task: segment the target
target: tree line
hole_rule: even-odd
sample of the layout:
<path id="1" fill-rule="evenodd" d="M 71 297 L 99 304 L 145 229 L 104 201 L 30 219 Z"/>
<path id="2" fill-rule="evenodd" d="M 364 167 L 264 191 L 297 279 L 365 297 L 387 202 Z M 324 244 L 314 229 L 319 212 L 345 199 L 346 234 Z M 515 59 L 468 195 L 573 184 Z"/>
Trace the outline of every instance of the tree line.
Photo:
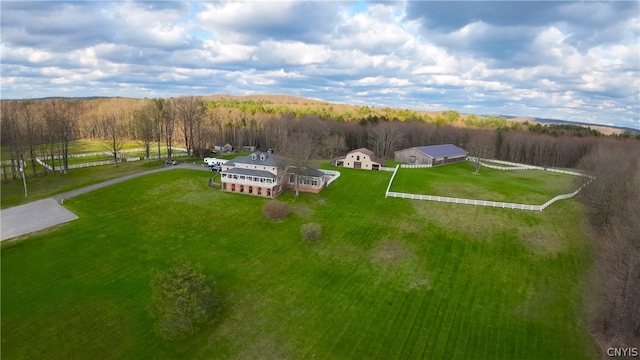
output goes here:
<path id="1" fill-rule="evenodd" d="M 581 160 L 579 166 L 592 174 L 595 178 L 581 193 L 580 199 L 587 208 L 589 225 L 594 235 L 595 243 L 592 249 L 593 256 L 589 287 L 586 298 L 589 329 L 604 358 L 608 355 L 606 351 L 610 348 L 636 348 L 640 346 L 640 162 L 638 145 L 628 142 L 611 142 L 600 144 Z"/>
<path id="2" fill-rule="evenodd" d="M 331 117 L 338 112 L 325 105 L 295 107 L 263 101 L 209 100 L 199 97 L 190 96 L 166 99 L 95 99 L 91 100 L 57 99 L 34 101 L 2 101 L 2 143 L 7 148 L 11 167 L 17 167 L 23 160 L 30 164 L 32 174 L 36 175 L 36 157 L 62 160 L 59 170 L 66 174 L 73 141 L 77 139 L 102 140 L 115 161 L 125 139 L 138 141 L 144 149 L 146 158 L 166 145 L 171 156 L 171 146 L 184 146 L 189 156 L 204 157 L 217 141 L 225 141 L 236 147 L 251 146 L 264 150 L 270 149 L 291 155 L 302 153 L 304 158 L 332 158 L 354 148 L 369 147 L 381 158 L 393 158 L 394 151 L 413 146 L 452 143 L 464 148 L 474 155 L 542 166 L 573 167 L 605 137 L 598 133 L 583 133 L 556 136 L 525 130 L 517 123 L 494 117 L 481 118 L 474 115 L 463 117 L 456 111 L 447 111 L 432 119 L 408 110 L 374 109 L 364 106 L 359 108 L 350 119 Z M 48 169 L 42 169 L 42 174 L 47 174 Z"/>

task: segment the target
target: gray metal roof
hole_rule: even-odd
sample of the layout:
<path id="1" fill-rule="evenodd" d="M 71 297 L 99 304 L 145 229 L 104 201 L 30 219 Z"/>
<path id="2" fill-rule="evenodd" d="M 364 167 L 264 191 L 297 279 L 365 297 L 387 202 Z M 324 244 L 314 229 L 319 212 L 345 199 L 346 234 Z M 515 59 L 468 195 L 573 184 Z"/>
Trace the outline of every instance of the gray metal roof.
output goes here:
<path id="1" fill-rule="evenodd" d="M 317 169 L 313 168 L 305 168 L 289 167 L 289 172 L 297 174 L 302 176 L 321 177 L 327 175 L 323 172 Z"/>
<path id="2" fill-rule="evenodd" d="M 416 147 L 417 150 L 433 158 L 439 158 L 456 156 L 467 155 L 467 152 L 463 149 L 459 147 L 452 144 L 443 144 L 439 145 L 424 146 Z"/>
<path id="3" fill-rule="evenodd" d="M 287 164 L 286 163 L 285 160 L 271 153 L 265 152 L 255 152 L 250 155 L 246 156 L 240 156 L 233 159 L 225 163 L 225 165 L 230 166 L 234 166 L 237 164 L 244 164 L 264 166 L 279 167 Z"/>
<path id="4" fill-rule="evenodd" d="M 249 169 L 237 168 L 234 168 L 221 172 L 221 174 L 233 174 L 238 175 L 253 176 L 267 178 L 275 179 L 276 177 L 275 175 L 271 173 L 266 171 Z"/>

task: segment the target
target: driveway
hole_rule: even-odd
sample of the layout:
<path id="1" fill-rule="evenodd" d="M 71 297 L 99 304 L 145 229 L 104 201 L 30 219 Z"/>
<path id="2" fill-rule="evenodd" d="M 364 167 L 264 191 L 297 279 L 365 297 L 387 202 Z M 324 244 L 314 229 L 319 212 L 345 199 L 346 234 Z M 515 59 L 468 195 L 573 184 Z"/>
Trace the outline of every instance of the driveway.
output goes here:
<path id="1" fill-rule="evenodd" d="M 206 171 L 210 171 L 206 165 L 187 163 L 183 163 L 175 166 L 165 166 L 161 168 L 124 176 L 56 195 L 51 198 L 36 201 L 22 205 L 0 210 L 0 242 L 8 239 L 44 229 L 77 219 L 79 217 L 61 205 L 65 200 L 98 189 L 141 176 L 174 169 L 188 169 Z"/>

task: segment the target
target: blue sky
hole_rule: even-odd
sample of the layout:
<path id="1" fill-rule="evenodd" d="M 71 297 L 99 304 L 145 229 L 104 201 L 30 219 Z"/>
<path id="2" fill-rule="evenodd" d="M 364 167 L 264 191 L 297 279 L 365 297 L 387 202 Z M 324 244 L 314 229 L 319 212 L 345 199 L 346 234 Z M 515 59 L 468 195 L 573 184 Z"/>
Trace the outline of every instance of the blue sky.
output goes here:
<path id="1" fill-rule="evenodd" d="M 638 1 L 579 2 L 567 1 L 449 1 L 386 2 L 348 1 L 255 1 L 245 2 L 96 1 L 58 2 L 1 1 L 1 98 L 33 98 L 51 96 L 107 96 L 162 97 L 185 95 L 279 93 L 320 99 L 332 102 L 429 110 L 455 110 L 467 113 L 529 116 L 640 128 L 640 6 Z"/>

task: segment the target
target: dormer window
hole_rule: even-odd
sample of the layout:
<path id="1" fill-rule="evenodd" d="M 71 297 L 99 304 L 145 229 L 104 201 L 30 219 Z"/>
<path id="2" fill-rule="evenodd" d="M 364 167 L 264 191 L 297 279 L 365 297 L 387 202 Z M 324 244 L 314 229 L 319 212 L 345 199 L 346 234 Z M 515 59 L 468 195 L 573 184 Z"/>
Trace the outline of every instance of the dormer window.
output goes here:
<path id="1" fill-rule="evenodd" d="M 256 160 L 257 157 L 255 153 L 251 155 L 251 159 L 254 160 Z"/>
<path id="2" fill-rule="evenodd" d="M 260 160 L 263 161 L 267 158 L 266 157 L 265 154 L 260 154 Z"/>

